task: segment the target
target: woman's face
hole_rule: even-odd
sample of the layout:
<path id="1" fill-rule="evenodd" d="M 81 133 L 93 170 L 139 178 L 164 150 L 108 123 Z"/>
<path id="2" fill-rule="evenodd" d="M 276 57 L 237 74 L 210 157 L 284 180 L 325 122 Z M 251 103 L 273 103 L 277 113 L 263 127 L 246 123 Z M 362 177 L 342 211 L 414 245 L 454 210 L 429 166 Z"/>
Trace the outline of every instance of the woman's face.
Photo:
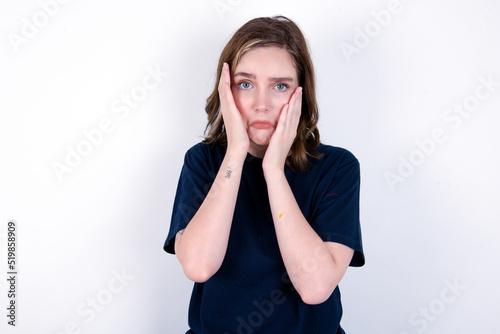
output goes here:
<path id="1" fill-rule="evenodd" d="M 290 54 L 285 49 L 277 47 L 258 47 L 246 52 L 241 58 L 236 68 L 232 72 L 232 82 L 231 87 L 236 106 L 240 112 L 250 140 L 250 153 L 255 156 L 262 157 L 275 130 L 282 109 L 298 86 L 297 72 Z"/>

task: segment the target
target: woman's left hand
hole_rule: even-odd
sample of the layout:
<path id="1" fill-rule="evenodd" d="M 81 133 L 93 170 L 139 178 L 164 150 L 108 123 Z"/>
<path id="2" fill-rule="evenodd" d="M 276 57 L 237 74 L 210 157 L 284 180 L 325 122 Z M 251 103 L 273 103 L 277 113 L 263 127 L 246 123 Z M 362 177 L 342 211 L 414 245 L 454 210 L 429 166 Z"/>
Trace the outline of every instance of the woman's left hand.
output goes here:
<path id="1" fill-rule="evenodd" d="M 289 155 L 290 149 L 295 139 L 301 114 L 302 92 L 302 87 L 297 87 L 297 88 L 290 98 L 289 102 L 283 106 L 276 129 L 271 138 L 262 163 L 264 174 L 271 174 L 275 172 L 283 172 L 287 156 Z"/>

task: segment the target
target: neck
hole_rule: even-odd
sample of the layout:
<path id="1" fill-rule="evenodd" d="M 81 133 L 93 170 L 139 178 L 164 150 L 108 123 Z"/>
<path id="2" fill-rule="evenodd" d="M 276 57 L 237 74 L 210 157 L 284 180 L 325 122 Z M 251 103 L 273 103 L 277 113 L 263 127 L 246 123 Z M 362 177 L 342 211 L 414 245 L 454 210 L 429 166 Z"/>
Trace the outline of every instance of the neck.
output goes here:
<path id="1" fill-rule="evenodd" d="M 251 141 L 250 146 L 248 152 L 252 155 L 258 158 L 263 159 L 267 149 L 268 145 L 259 145 L 252 142 Z"/>

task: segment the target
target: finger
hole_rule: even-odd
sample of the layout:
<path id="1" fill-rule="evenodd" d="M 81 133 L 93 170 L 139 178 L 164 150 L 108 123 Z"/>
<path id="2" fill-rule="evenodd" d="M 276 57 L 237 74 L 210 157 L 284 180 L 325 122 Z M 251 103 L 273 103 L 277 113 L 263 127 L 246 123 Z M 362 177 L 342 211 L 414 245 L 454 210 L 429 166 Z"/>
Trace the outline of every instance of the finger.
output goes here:
<path id="1" fill-rule="evenodd" d="M 229 108 L 230 108 L 235 104 L 230 87 L 230 74 L 229 65 L 226 63 L 224 63 L 222 68 L 220 80 L 219 85 L 219 92 L 221 100 L 221 104 Z"/>
<path id="2" fill-rule="evenodd" d="M 226 62 L 225 64 L 224 62 L 219 82 L 219 92 L 226 92 L 229 88 L 230 90 L 231 84 L 230 73 L 229 66 Z"/>
<path id="3" fill-rule="evenodd" d="M 302 93 L 302 87 L 297 87 L 297 88 L 290 98 L 289 107 L 290 110 L 288 114 L 288 123 L 290 126 L 295 125 L 294 130 L 295 130 L 297 125 L 298 125 L 298 121 L 300 118 L 301 113 Z"/>
<path id="4" fill-rule="evenodd" d="M 230 105 L 234 104 L 234 100 L 231 89 L 231 76 L 229 66 L 227 63 L 224 63 L 224 68 L 223 72 L 224 72 L 225 85 L 226 95 L 228 99 L 228 101 Z"/>
<path id="5" fill-rule="evenodd" d="M 220 93 L 224 87 L 226 80 L 225 69 L 226 71 L 226 63 L 223 63 L 223 65 L 220 76 L 218 89 Z"/>
<path id="6" fill-rule="evenodd" d="M 278 128 L 286 127 L 286 122 L 290 105 L 287 102 L 285 105 L 284 104 L 280 113 L 280 118 L 279 116 L 277 127 L 276 125 L 276 130 L 277 132 Z"/>
<path id="7" fill-rule="evenodd" d="M 302 87 L 299 86 L 295 91 L 290 98 L 289 104 L 293 106 L 294 108 L 297 103 L 301 104 L 302 94 Z"/>
<path id="8" fill-rule="evenodd" d="M 294 116 L 295 116 L 300 119 L 302 107 L 302 101 L 303 89 L 302 87 L 298 87 L 301 89 L 297 92 L 297 95 L 295 103 L 295 111 Z"/>
<path id="9" fill-rule="evenodd" d="M 224 63 L 225 69 L 225 81 L 227 85 L 227 86 L 229 89 L 231 85 L 231 81 L 229 65 L 226 63 Z"/>

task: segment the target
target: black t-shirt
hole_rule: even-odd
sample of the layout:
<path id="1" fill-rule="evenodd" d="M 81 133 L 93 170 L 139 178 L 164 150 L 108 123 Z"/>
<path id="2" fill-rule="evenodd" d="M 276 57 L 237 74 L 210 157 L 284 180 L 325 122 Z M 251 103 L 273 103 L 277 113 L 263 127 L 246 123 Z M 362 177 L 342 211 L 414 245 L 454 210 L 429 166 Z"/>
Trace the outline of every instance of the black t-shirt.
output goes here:
<path id="1" fill-rule="evenodd" d="M 286 271 L 279 249 L 270 207 L 267 188 L 262 169 L 262 160 L 248 154 L 244 164 L 226 254 L 220 269 L 207 282 L 194 284 L 189 310 L 189 333 L 204 334 L 230 334 L 275 333 L 297 334 L 310 333 L 332 334 L 345 333 L 340 326 L 342 310 L 338 286 L 326 302 L 316 305 L 308 305 L 303 302 L 291 283 Z M 350 266 L 363 266 L 364 262 L 359 217 L 359 196 L 360 176 L 359 163 L 352 153 L 342 148 L 320 144 L 316 151 L 323 154 L 321 159 L 308 159 L 309 173 L 294 172 L 285 166 L 285 175 L 303 215 L 322 240 L 341 243 L 355 250 Z M 170 230 L 163 249 L 173 254 L 176 233 L 185 228 L 200 206 L 214 181 L 226 152 L 226 147 L 214 144 L 198 143 L 186 153 L 174 203 Z"/>

